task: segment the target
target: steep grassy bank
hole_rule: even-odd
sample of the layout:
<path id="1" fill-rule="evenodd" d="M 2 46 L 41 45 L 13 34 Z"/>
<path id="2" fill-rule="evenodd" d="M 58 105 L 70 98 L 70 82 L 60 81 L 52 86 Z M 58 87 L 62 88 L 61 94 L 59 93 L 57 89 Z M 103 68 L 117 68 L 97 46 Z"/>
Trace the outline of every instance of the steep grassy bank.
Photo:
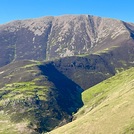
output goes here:
<path id="1" fill-rule="evenodd" d="M 76 120 L 60 128 L 56 129 L 49 134 L 74 134 L 72 133 L 79 134 L 114 134 L 112 133 L 119 134 L 133 134 L 134 132 L 134 111 L 133 113 L 134 107 L 134 68 L 132 68 L 128 70 L 118 74 L 115 76 L 111 78 L 106 80 L 99 84 L 83 92 L 82 97 L 84 104 L 84 105 L 78 112 L 75 116 Z"/>

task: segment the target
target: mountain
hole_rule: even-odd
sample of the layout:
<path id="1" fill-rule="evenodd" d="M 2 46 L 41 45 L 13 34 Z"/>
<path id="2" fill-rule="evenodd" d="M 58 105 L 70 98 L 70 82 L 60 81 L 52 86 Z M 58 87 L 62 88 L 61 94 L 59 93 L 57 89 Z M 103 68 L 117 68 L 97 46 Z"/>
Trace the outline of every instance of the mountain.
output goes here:
<path id="1" fill-rule="evenodd" d="M 1 57 L 0 58 L 0 66 L 3 66 L 11 62 L 18 60 L 22 60 L 26 59 L 31 60 L 40 60 L 38 61 L 51 60 L 57 58 L 85 54 L 90 54 L 117 46 L 121 46 L 124 44 L 128 44 L 128 41 L 133 42 L 134 34 L 134 24 L 112 19 L 104 18 L 97 17 L 89 15 L 64 15 L 66 16 L 50 17 L 45 17 L 36 19 L 22 20 L 14 21 L 0 26 L 0 49 L 1 47 L 0 53 Z"/>
<path id="2" fill-rule="evenodd" d="M 49 134 L 74 134 L 72 133 L 78 134 L 82 134 L 80 133 L 87 134 L 92 134 L 96 133 L 96 134 L 100 133 L 105 134 L 109 133 L 110 134 L 116 133 L 117 134 L 133 134 L 134 132 L 134 115 L 133 111 L 134 107 L 134 101 L 133 103 L 134 97 L 133 99 L 134 93 L 134 68 L 132 68 L 128 70 L 118 74 L 114 76 L 87 90 L 82 93 L 82 99 L 84 103 L 84 105 L 78 112 L 75 116 L 76 119 L 72 122 L 64 126 L 54 130 Z"/>
<path id="3" fill-rule="evenodd" d="M 0 26 L 0 102 L 0 133 L 26 134 L 27 133 L 36 134 L 48 132 L 52 130 L 68 123 L 75 119 L 78 121 L 81 115 L 84 121 L 84 115 L 87 110 L 85 106 L 92 101 L 96 103 L 92 103 L 94 110 L 94 105 L 99 108 L 98 103 L 104 100 L 102 91 L 98 100 L 94 92 L 98 94 L 99 87 L 93 87 L 97 84 L 107 79 L 111 81 L 108 85 L 112 87 L 111 82 L 114 86 L 114 80 L 109 78 L 117 74 L 118 79 L 124 80 L 120 74 L 120 72 L 130 69 L 133 73 L 134 61 L 134 24 L 112 19 L 96 17 L 89 15 L 65 15 L 67 16 L 51 17 L 45 17 L 36 19 L 22 20 L 14 21 Z M 90 91 L 94 96 L 91 101 L 90 100 Z M 129 85 L 127 78 L 128 78 L 126 74 L 126 85 Z M 104 93 L 107 88 L 104 83 Z M 85 97 L 87 93 L 87 102 L 85 102 Z M 112 98 L 112 93 L 108 95 Z M 110 91 L 108 88 L 108 94 Z M 118 88 L 118 84 L 117 87 L 112 88 Z M 61 131 L 57 129 L 56 131 Z M 80 111 L 82 111 L 82 115 Z"/>

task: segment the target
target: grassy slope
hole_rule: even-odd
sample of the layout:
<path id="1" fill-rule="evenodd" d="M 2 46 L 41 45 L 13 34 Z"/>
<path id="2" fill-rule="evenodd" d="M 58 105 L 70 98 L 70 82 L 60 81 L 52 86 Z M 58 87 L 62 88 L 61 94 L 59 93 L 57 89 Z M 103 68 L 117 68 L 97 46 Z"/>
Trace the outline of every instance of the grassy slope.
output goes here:
<path id="1" fill-rule="evenodd" d="M 133 134 L 134 132 L 134 68 L 132 68 L 128 70 L 118 74 L 112 78 L 108 79 L 84 92 L 82 94 L 84 105 L 75 116 L 76 120 L 60 128 L 54 130 L 49 134 Z"/>

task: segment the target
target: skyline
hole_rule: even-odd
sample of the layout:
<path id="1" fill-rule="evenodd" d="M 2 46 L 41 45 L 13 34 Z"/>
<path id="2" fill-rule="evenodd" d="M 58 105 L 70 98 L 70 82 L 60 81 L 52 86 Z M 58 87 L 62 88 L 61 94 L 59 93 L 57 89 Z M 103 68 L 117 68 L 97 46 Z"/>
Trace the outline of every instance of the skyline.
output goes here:
<path id="1" fill-rule="evenodd" d="M 58 0 L 48 0 L 50 1 L 44 0 L 11 0 L 1 0 L 0 11 L 0 16 L 1 16 L 0 20 L 0 24 L 2 24 L 15 20 L 20 20 L 33 18 L 37 18 L 47 16 L 59 16 L 68 14 L 72 14 L 76 15 L 81 14 L 85 14 L 97 16 L 122 20 L 127 22 L 131 22 L 134 23 L 133 11 L 132 11 L 134 3 L 134 1 L 132 0 L 108 0 L 110 1 L 104 0 L 99 0 L 101 1 L 95 0 L 87 0 L 84 2 L 81 1 L 83 0 L 68 0 L 64 1 Z"/>

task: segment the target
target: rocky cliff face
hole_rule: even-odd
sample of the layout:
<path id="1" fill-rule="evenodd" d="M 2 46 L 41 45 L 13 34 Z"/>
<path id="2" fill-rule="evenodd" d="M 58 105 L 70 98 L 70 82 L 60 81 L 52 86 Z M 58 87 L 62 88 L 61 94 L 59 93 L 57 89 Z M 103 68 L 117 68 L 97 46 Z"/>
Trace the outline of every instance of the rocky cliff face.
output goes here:
<path id="1" fill-rule="evenodd" d="M 85 54 L 89 54 L 108 48 L 115 46 L 119 46 L 123 44 L 128 40 L 134 37 L 134 25 L 132 24 L 123 22 L 118 20 L 103 18 L 87 15 L 65 15 L 67 16 L 51 17 L 46 17 L 37 19 L 23 20 L 11 22 L 0 26 L 0 53 L 1 57 L 0 58 L 0 66 L 5 65 L 13 61 L 26 59 L 33 60 L 38 60 L 42 61 L 47 59 L 49 60 L 61 57 L 71 56 Z"/>

